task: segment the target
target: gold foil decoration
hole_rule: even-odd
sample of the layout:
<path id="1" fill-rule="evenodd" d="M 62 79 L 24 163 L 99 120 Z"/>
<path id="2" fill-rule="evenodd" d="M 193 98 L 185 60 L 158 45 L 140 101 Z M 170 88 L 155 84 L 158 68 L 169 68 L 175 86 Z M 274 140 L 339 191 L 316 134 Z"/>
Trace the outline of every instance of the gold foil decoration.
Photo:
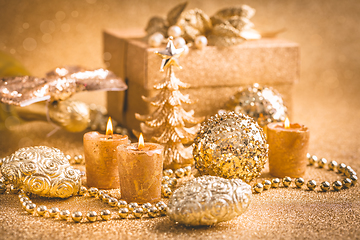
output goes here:
<path id="1" fill-rule="evenodd" d="M 239 7 L 231 7 L 220 10 L 212 17 L 212 20 L 214 24 L 218 24 L 219 23 L 215 21 L 218 21 L 222 22 L 227 20 L 225 19 L 231 19 L 231 21 L 237 20 L 238 17 L 241 17 L 249 19 L 253 17 L 254 16 L 256 11 L 254 9 L 247 5 L 242 5 Z"/>
<path id="2" fill-rule="evenodd" d="M 79 132 L 85 130 L 91 123 L 91 126 L 96 125 L 97 119 L 95 119 L 98 114 L 96 110 L 91 110 L 88 105 L 79 101 L 72 101 L 67 99 L 77 92 L 84 91 L 94 91 L 98 90 L 107 91 L 120 91 L 128 89 L 126 84 L 112 72 L 104 69 L 98 69 L 93 71 L 89 71 L 77 66 L 70 66 L 56 69 L 48 73 L 46 78 L 39 78 L 31 76 L 15 77 L 4 78 L 0 79 L 0 100 L 3 104 L 0 114 L 0 121 L 5 122 L 8 117 L 14 117 L 18 118 L 22 121 L 30 121 L 37 120 L 50 122 L 70 132 Z"/>
<path id="3" fill-rule="evenodd" d="M 252 194 L 251 190 L 251 186 L 238 179 L 226 179 L 214 176 L 202 176 L 187 182 L 175 191 L 169 199 L 167 213 L 170 219 L 181 224 L 192 226 L 207 225 L 213 225 L 217 223 L 230 220 L 246 211 L 250 203 Z"/>
<path id="4" fill-rule="evenodd" d="M 221 46 L 229 46 L 234 45 L 240 43 L 245 40 L 260 39 L 261 37 L 260 33 L 253 29 L 254 25 L 249 19 L 255 14 L 255 9 L 252 8 L 246 5 L 243 5 L 239 7 L 233 7 L 224 9 L 217 12 L 211 19 L 213 26 L 212 32 L 208 35 L 209 43 L 210 45 Z"/>
<path id="5" fill-rule="evenodd" d="M 227 178 L 239 178 L 248 183 L 249 182 L 260 175 L 268 159 L 268 145 L 266 141 L 265 135 L 262 129 L 251 117 L 233 112 L 227 112 L 223 114 L 217 114 L 211 117 L 205 122 L 201 124 L 200 130 L 194 141 L 194 146 L 193 153 L 195 161 L 195 166 L 199 171 L 201 175 L 212 175 Z"/>
<path id="6" fill-rule="evenodd" d="M 9 156 L 5 157 L 1 166 L 1 173 L 5 178 L 6 180 L 25 191 L 44 197 L 57 198 L 67 198 L 78 193 L 81 185 L 81 180 L 79 172 L 71 167 L 67 158 L 59 149 L 42 146 L 31 147 L 21 148 Z"/>
<path id="7" fill-rule="evenodd" d="M 165 19 L 161 17 L 155 16 L 150 19 L 145 30 L 146 31 L 148 36 L 150 36 L 153 34 L 158 32 L 165 36 L 167 35 L 167 31 L 168 27 L 167 23 Z"/>
<path id="8" fill-rule="evenodd" d="M 53 71 L 47 74 L 47 78 L 39 78 L 31 76 L 14 77 L 4 78 L 0 79 L 0 101 L 4 103 L 23 107 L 36 102 L 47 100 L 55 101 L 64 100 L 76 93 L 82 91 L 93 91 L 97 90 L 108 91 L 122 91 L 127 89 L 126 84 L 112 72 L 104 69 L 99 69 L 92 71 L 86 71 L 79 67 L 65 67 L 63 68 L 57 68 Z"/>
<path id="9" fill-rule="evenodd" d="M 179 89 L 189 87 L 189 85 L 180 81 L 175 75 L 174 70 L 174 66 L 180 67 L 177 57 L 183 52 L 174 47 L 172 40 L 169 40 L 166 49 L 162 51 L 156 52 L 163 60 L 161 66 L 161 70 L 166 70 L 166 74 L 165 78 L 153 87 L 161 91 L 155 97 L 149 98 L 143 96 L 144 101 L 145 100 L 158 108 L 152 114 L 146 115 L 135 114 L 136 119 L 143 121 L 140 126 L 145 138 L 154 142 L 164 145 L 165 153 L 164 168 L 177 168 L 188 165 L 193 164 L 192 153 L 192 146 L 185 146 L 182 144 L 188 144 L 192 142 L 199 128 L 199 124 L 204 118 L 195 118 L 193 110 L 186 112 L 182 106 L 183 103 L 192 104 L 193 102 L 188 95 L 182 95 Z M 196 124 L 192 127 L 186 127 L 185 124 Z M 140 135 L 135 130 L 135 135 Z"/>
<path id="10" fill-rule="evenodd" d="M 265 86 L 261 86 L 256 83 L 246 87 L 240 87 L 238 91 L 232 96 L 230 98 L 225 105 L 225 110 L 233 111 L 247 115 L 253 118 L 261 127 L 265 127 L 268 123 L 275 122 L 284 122 L 287 115 L 287 108 L 284 104 L 282 97 L 276 90 L 270 87 Z"/>
<path id="11" fill-rule="evenodd" d="M 212 24 L 209 16 L 204 13 L 201 9 L 192 9 L 182 13 L 176 25 L 178 25 L 182 30 L 182 35 L 186 41 L 194 41 L 197 36 L 203 35 L 207 35 L 207 33 L 211 30 L 212 26 Z"/>
<path id="12" fill-rule="evenodd" d="M 68 99 L 63 101 L 56 101 L 51 103 L 43 102 L 38 102 L 24 107 L 14 106 L 10 106 L 10 114 L 18 118 L 22 121 L 48 121 L 55 124 L 60 127 L 70 132 L 79 132 L 85 130 L 89 126 L 90 118 L 90 113 L 89 106 L 81 101 L 71 100 Z M 0 112 L 0 120 L 5 121 L 8 116 L 2 118 Z"/>
<path id="13" fill-rule="evenodd" d="M 63 129 L 70 132 L 80 132 L 89 127 L 93 130 L 98 130 L 105 131 L 106 127 L 105 123 L 108 117 L 105 107 L 94 104 L 89 105 L 81 101 L 66 99 L 68 100 L 49 102 L 39 102 L 23 107 L 4 104 L 0 103 L 0 130 L 7 128 L 5 123 L 8 117 L 18 119 L 20 123 L 32 121 L 39 121 L 50 122 Z M 117 122 L 113 120 L 115 128 L 115 132 L 126 136 L 128 133 L 127 129 L 119 126 Z"/>
<path id="14" fill-rule="evenodd" d="M 187 2 L 185 2 L 174 7 L 168 14 L 166 19 L 157 16 L 150 19 L 147 25 L 146 30 L 148 36 L 158 32 L 166 36 L 169 27 L 176 25 L 182 29 L 182 36 L 186 41 L 190 42 L 194 41 L 197 36 L 205 35 L 209 41 L 209 45 L 220 46 L 231 46 L 242 42 L 245 40 L 261 39 L 260 33 L 253 29 L 254 25 L 250 20 L 255 14 L 255 9 L 245 5 L 238 7 L 231 7 L 218 11 L 215 15 L 210 18 L 205 12 L 200 9 L 191 9 L 184 12 Z"/>
<path id="15" fill-rule="evenodd" d="M 158 16 L 152 17 L 149 21 L 145 30 L 146 31 L 148 36 L 149 36 L 157 32 L 158 32 L 164 35 L 162 36 L 167 36 L 167 32 L 169 27 L 176 24 L 181 14 L 187 6 L 187 2 L 186 2 L 179 4 L 169 11 L 169 12 L 166 19 L 163 18 Z"/>
<path id="16" fill-rule="evenodd" d="M 167 21 L 169 25 L 170 26 L 175 25 L 178 21 L 182 13 L 186 7 L 188 3 L 189 2 L 185 2 L 180 4 L 179 4 L 176 6 L 171 10 L 169 12 L 167 15 Z"/>

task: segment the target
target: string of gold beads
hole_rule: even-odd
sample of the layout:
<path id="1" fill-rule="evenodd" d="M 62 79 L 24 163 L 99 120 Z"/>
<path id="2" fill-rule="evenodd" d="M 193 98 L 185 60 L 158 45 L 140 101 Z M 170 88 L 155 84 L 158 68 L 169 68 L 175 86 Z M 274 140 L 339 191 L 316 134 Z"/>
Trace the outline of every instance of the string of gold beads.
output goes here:
<path id="1" fill-rule="evenodd" d="M 181 178 L 192 175 L 191 174 L 191 166 L 186 166 L 188 167 L 180 168 L 179 168 L 174 171 L 171 169 L 167 169 L 163 171 L 163 175 L 162 179 L 161 188 L 162 197 L 167 198 L 168 198 L 172 195 L 172 191 L 175 187 L 177 184 L 177 179 L 180 178 Z"/>
<path id="2" fill-rule="evenodd" d="M 141 218 L 145 216 L 152 218 L 166 215 L 166 211 L 167 207 L 165 203 L 161 201 L 154 205 L 147 203 L 140 205 L 137 203 L 128 203 L 123 200 L 119 200 L 115 198 L 107 191 L 94 188 L 88 189 L 82 185 L 78 195 L 83 196 L 87 195 L 91 197 L 97 198 L 112 207 L 117 208 L 119 219 L 125 219 L 131 216 L 135 218 Z M 101 210 L 99 214 L 95 211 L 88 211 L 84 216 L 82 212 L 76 211 L 71 213 L 68 209 L 59 210 L 56 206 L 49 209 L 43 205 L 37 207 L 22 190 L 19 195 L 19 199 L 22 206 L 25 211 L 32 215 L 36 215 L 46 217 L 47 215 L 52 218 L 59 218 L 63 220 L 77 222 L 95 222 L 101 220 L 106 221 L 112 219 L 117 219 L 113 215 L 110 210 L 106 209 Z M 325 158 L 318 159 L 315 155 L 308 154 L 309 165 L 324 168 L 327 166 L 329 170 L 334 171 L 346 177 L 341 181 L 335 181 L 331 184 L 325 181 L 320 184 L 320 191 L 328 192 L 331 188 L 335 191 L 349 188 L 357 183 L 357 173 L 349 166 L 347 166 L 343 163 L 339 164 L 335 161 L 328 162 Z M 161 189 L 163 197 L 170 197 L 172 193 L 172 189 L 176 186 L 178 178 L 191 175 L 191 167 L 185 167 L 174 171 L 170 169 L 164 170 Z M 254 193 L 260 193 L 271 188 L 278 188 L 282 184 L 283 187 L 290 187 L 293 182 L 297 188 L 301 188 L 305 185 L 305 180 L 302 178 L 293 179 L 289 177 L 282 178 L 284 179 L 275 178 L 258 183 L 253 186 Z M 0 193 L 4 193 L 7 191 L 11 193 L 18 193 L 19 190 L 12 184 L 7 185 L 5 181 L 0 181 Z M 306 185 L 309 190 L 314 191 L 318 186 L 315 180 L 309 180 Z"/>
<path id="3" fill-rule="evenodd" d="M 110 210 L 106 209 L 101 210 L 99 214 L 95 211 L 88 211 L 85 216 L 81 211 L 75 211 L 71 213 L 68 209 L 59 210 L 56 206 L 49 209 L 44 205 L 36 206 L 25 193 L 21 192 L 18 196 L 23 209 L 27 212 L 32 215 L 37 215 L 42 217 L 46 217 L 47 215 L 51 218 L 59 218 L 67 221 L 69 220 L 77 223 L 82 222 L 94 222 L 102 220 L 106 221 L 117 218 L 112 218 L 113 215 Z M 143 217 L 147 214 L 151 218 L 165 216 L 166 214 L 167 205 L 161 201 L 153 205 L 149 203 L 142 204 L 141 206 L 136 203 L 131 203 L 127 204 L 124 200 L 117 201 L 108 201 L 113 198 L 107 191 L 100 190 L 100 191 L 95 188 L 91 188 L 88 190 L 83 185 L 81 188 L 81 195 L 83 196 L 87 195 L 91 197 L 97 197 L 104 202 L 114 207 L 118 207 L 118 213 L 119 219 L 124 219 L 130 217 L 131 215 L 135 218 L 139 218 Z M 112 204 L 116 202 L 116 205 Z"/>
<path id="4" fill-rule="evenodd" d="M 66 157 L 68 160 L 70 164 L 84 164 L 84 159 L 83 155 L 79 154 L 80 155 L 74 155 L 74 157 L 69 156 L 71 155 L 66 155 Z"/>
<path id="5" fill-rule="evenodd" d="M 87 191 L 86 187 L 82 186 L 79 193 L 81 195 L 85 195 L 87 192 L 90 197 L 97 198 L 103 202 L 114 208 L 118 208 L 118 214 L 121 219 L 124 219 L 131 215 L 136 218 L 140 218 L 147 214 L 151 218 L 159 217 L 161 216 L 165 216 L 166 214 L 167 205 L 164 202 L 160 201 L 154 205 L 150 203 L 145 203 L 141 205 L 137 203 L 133 202 L 128 204 L 125 200 L 119 200 L 112 196 L 108 191 L 104 190 L 99 190 L 96 188 L 89 188 Z"/>
<path id="6" fill-rule="evenodd" d="M 307 157 L 310 166 L 316 166 L 319 168 L 325 168 L 327 165 L 329 170 L 333 171 L 337 171 L 337 173 L 346 176 L 342 181 L 335 181 L 331 184 L 327 181 L 323 181 L 320 185 L 320 191 L 325 192 L 329 191 L 331 188 L 335 191 L 339 191 L 342 189 L 347 189 L 356 184 L 358 179 L 357 174 L 351 167 L 346 165 L 343 163 L 339 164 L 335 161 L 328 162 L 324 157 L 319 159 L 314 155 L 310 155 L 308 152 Z M 261 183 L 256 183 L 253 187 L 254 193 L 260 193 L 271 188 L 278 188 L 280 185 L 280 181 L 285 188 L 289 187 L 293 181 L 297 188 L 301 188 L 305 185 L 305 181 L 303 178 L 299 178 L 293 179 L 289 177 L 286 177 L 281 180 L 281 182 L 279 178 L 274 178 L 270 181 L 271 180 L 265 180 Z M 309 180 L 306 184 L 309 191 L 314 191 L 318 185 L 315 180 Z"/>
<path id="7" fill-rule="evenodd" d="M 125 219 L 131 216 L 135 218 L 140 218 L 146 215 L 151 218 L 165 216 L 166 214 L 167 205 L 161 201 L 153 205 L 151 203 L 147 203 L 140 205 L 134 202 L 129 204 L 123 200 L 119 200 L 114 197 L 107 190 L 99 190 L 96 188 L 91 188 L 87 189 L 85 186 L 81 186 L 78 195 L 81 196 L 86 196 L 97 198 L 112 207 L 118 207 L 118 215 L 120 219 Z M 59 218 L 63 220 L 71 220 L 76 223 L 83 222 L 95 222 L 101 220 L 107 221 L 113 218 L 110 210 L 106 209 L 101 210 L 99 215 L 96 211 L 88 211 L 84 216 L 82 212 L 78 211 L 71 212 L 67 209 L 59 210 L 59 208 L 55 207 L 48 209 L 45 205 L 37 206 L 30 199 L 22 190 L 20 190 L 19 199 L 23 209 L 30 214 L 44 217 L 48 216 L 52 218 Z M 172 189 L 177 185 L 177 178 L 180 178 L 191 175 L 191 166 L 180 168 L 175 170 L 167 169 L 163 171 L 162 188 L 162 197 L 170 197 L 172 193 Z M 4 193 L 7 191 L 14 194 L 18 193 L 19 191 L 13 184 L 6 185 L 5 182 L 0 182 L 0 193 Z"/>

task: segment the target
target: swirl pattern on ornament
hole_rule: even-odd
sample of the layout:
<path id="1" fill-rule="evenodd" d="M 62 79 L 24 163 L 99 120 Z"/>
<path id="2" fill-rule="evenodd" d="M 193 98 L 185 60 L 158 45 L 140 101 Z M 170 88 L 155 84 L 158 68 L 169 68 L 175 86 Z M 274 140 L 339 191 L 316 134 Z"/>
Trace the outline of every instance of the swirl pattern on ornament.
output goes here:
<path id="1" fill-rule="evenodd" d="M 47 197 L 66 198 L 78 193 L 81 185 L 81 180 L 79 172 L 71 167 L 69 161 L 61 151 L 55 148 L 43 146 L 37 146 L 33 147 L 28 147 L 20 149 L 9 156 L 4 158 L 1 168 L 1 173 L 6 179 L 17 187 L 23 189 L 24 191 L 36 194 L 40 196 Z"/>
<path id="2" fill-rule="evenodd" d="M 194 226 L 207 225 L 212 225 L 220 222 L 227 221 L 243 213 L 248 207 L 250 203 L 252 193 L 251 190 L 251 186 L 238 179 L 226 179 L 214 176 L 203 176 L 194 179 L 186 183 L 175 191 L 169 200 L 167 214 L 174 221 L 182 224 Z"/>

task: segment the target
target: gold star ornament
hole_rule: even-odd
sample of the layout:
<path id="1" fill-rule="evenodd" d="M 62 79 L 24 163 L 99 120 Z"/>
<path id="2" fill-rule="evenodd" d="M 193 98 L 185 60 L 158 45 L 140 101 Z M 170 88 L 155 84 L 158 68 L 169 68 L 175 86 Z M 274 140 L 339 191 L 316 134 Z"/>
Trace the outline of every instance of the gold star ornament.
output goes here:
<path id="1" fill-rule="evenodd" d="M 173 37 L 169 37 L 169 40 L 165 50 L 159 51 L 154 52 L 161 57 L 163 59 L 162 62 L 160 70 L 160 71 L 164 72 L 163 71 L 170 66 L 175 66 L 180 68 L 181 70 L 182 68 L 179 63 L 178 57 L 183 53 L 184 49 L 182 48 L 176 49 L 173 43 L 172 38 Z"/>

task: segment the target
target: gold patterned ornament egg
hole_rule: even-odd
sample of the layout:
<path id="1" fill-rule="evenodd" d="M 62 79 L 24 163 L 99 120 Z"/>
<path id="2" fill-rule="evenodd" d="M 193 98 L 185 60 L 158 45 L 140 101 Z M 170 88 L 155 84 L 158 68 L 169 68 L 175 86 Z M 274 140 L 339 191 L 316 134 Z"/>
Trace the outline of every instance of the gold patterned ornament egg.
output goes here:
<path id="1" fill-rule="evenodd" d="M 69 162 L 64 153 L 63 153 L 58 149 L 45 146 L 36 146 L 34 147 L 30 147 L 22 148 L 10 155 L 4 158 L 1 167 L 1 174 L 11 183 L 16 187 L 28 192 L 44 197 L 63 198 L 67 198 L 78 193 L 81 185 L 81 178 L 78 170 L 71 167 Z"/>
<path id="2" fill-rule="evenodd" d="M 261 127 L 250 117 L 241 113 L 229 112 L 225 112 L 211 117 L 201 125 L 199 132 L 194 140 L 193 154 L 195 162 L 195 166 L 199 171 L 201 175 L 211 175 L 226 178 L 239 178 L 248 183 L 253 179 L 259 176 L 268 158 L 268 145 L 266 141 L 265 135 Z"/>
<path id="3" fill-rule="evenodd" d="M 246 211 L 250 203 L 252 193 L 251 190 L 251 186 L 238 179 L 226 179 L 214 176 L 202 176 L 187 182 L 175 191 L 171 197 L 168 204 L 167 213 L 171 220 L 182 224 L 191 226 L 212 225 L 221 222 L 230 220 Z"/>

